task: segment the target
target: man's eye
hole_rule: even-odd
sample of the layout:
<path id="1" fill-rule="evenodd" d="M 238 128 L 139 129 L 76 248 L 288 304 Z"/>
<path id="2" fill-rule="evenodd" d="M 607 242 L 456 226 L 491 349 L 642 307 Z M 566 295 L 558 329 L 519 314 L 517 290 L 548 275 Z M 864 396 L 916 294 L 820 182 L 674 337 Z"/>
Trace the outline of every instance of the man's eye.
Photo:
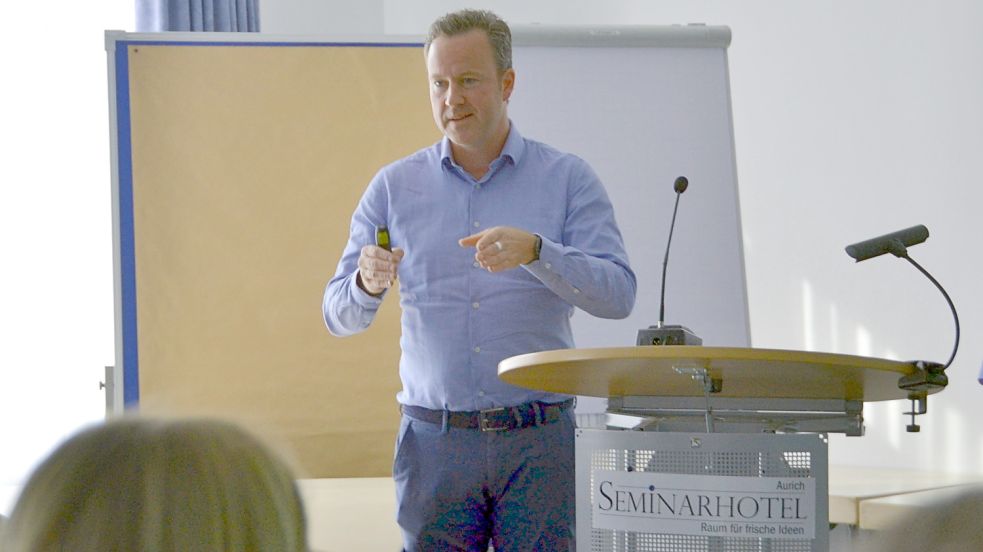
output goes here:
<path id="1" fill-rule="evenodd" d="M 433 81 L 432 85 L 433 85 L 434 88 L 443 88 L 445 85 L 446 84 L 442 81 Z"/>
<path id="2" fill-rule="evenodd" d="M 462 79 L 462 81 L 465 86 L 472 86 L 478 83 L 478 79 L 476 78 L 466 78 Z"/>

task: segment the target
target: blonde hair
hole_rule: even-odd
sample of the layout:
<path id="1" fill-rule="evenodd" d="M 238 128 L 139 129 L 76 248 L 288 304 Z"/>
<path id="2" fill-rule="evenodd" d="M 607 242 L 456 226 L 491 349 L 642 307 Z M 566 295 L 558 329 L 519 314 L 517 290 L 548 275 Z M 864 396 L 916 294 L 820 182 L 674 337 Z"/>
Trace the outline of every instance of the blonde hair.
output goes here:
<path id="1" fill-rule="evenodd" d="M 863 549 L 878 552 L 921 552 L 929 550 L 936 552 L 978 552 L 983 549 L 983 485 L 975 485 L 960 492 L 955 496 L 934 504 L 927 505 L 916 512 L 905 516 L 889 528 L 874 534 L 873 545 Z"/>
<path id="2" fill-rule="evenodd" d="M 292 472 L 280 458 L 249 433 L 230 423 L 204 419 L 154 420 L 133 417 L 112 421 L 78 433 L 55 450 L 35 471 L 23 489 L 3 532 L 3 552 L 39 552 L 61 550 L 125 550 L 157 552 L 192 550 L 209 551 L 303 551 L 307 549 L 303 508 Z"/>

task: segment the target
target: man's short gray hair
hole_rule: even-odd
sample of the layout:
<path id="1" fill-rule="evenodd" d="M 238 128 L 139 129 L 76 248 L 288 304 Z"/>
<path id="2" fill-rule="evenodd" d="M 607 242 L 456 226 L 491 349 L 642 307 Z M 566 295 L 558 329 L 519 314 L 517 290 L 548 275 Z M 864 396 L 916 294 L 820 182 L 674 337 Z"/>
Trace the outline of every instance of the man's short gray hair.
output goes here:
<path id="1" fill-rule="evenodd" d="M 491 11 L 467 9 L 446 14 L 432 23 L 429 29 L 424 46 L 424 54 L 428 53 L 430 46 L 435 39 L 442 36 L 454 36 L 476 29 L 484 30 L 492 47 L 496 65 L 500 73 L 512 68 L 511 32 L 507 23 Z"/>

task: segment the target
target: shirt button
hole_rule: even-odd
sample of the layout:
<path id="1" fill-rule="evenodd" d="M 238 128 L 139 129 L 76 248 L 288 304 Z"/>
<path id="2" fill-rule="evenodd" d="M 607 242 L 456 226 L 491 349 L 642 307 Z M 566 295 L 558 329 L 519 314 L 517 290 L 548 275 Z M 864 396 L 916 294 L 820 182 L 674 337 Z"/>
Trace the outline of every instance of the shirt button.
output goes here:
<path id="1" fill-rule="evenodd" d="M 476 261 L 474 262 L 473 263 L 473 267 L 477 268 L 479 267 L 479 263 Z"/>
<path id="2" fill-rule="evenodd" d="M 480 347 L 477 346 L 473 349 L 475 353 L 480 353 L 481 350 Z"/>
<path id="3" fill-rule="evenodd" d="M 545 262 L 545 266 L 547 269 L 551 269 L 551 263 L 547 262 L 546 264 Z"/>
<path id="4" fill-rule="evenodd" d="M 478 221 L 474 221 L 473 224 L 474 227 L 476 228 L 480 227 L 480 222 Z"/>
<path id="5" fill-rule="evenodd" d="M 581 291 L 577 288 L 573 288 L 573 293 L 575 294 L 579 294 Z"/>
<path id="6" fill-rule="evenodd" d="M 485 392 L 482 390 L 481 390 L 477 393 L 479 397 L 483 397 L 485 396 Z"/>
<path id="7" fill-rule="evenodd" d="M 473 301 L 472 306 L 474 309 L 478 309 L 480 305 L 480 303 L 478 302 L 474 302 Z"/>

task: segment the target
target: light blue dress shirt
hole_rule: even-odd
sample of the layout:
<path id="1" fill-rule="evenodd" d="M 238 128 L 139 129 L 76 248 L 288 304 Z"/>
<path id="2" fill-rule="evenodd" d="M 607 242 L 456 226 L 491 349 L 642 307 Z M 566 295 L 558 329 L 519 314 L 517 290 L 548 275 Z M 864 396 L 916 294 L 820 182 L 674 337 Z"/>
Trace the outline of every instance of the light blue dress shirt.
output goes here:
<path id="1" fill-rule="evenodd" d="M 381 169 L 368 186 L 353 215 L 349 240 L 323 298 L 323 316 L 330 332 L 341 337 L 367 329 L 383 299 L 367 294 L 356 285 L 357 262 L 362 246 L 374 243 L 376 225 L 388 226 L 392 246 L 406 250 L 398 269 L 402 315 L 400 374 L 403 388 L 396 397 L 400 403 L 440 410 L 469 411 L 520 404 L 535 400 L 558 402 L 568 397 L 506 385 L 496 374 L 499 361 L 523 353 L 574 347 L 570 321 L 575 306 L 602 318 L 625 318 L 635 302 L 636 285 L 608 197 L 596 174 L 583 159 L 521 136 L 512 123 L 503 151 L 479 181 L 454 162 L 448 138 Z M 458 239 L 495 226 L 512 226 L 542 237 L 541 259 L 508 271 L 492 273 L 477 266 L 474 248 L 459 247 Z"/>

